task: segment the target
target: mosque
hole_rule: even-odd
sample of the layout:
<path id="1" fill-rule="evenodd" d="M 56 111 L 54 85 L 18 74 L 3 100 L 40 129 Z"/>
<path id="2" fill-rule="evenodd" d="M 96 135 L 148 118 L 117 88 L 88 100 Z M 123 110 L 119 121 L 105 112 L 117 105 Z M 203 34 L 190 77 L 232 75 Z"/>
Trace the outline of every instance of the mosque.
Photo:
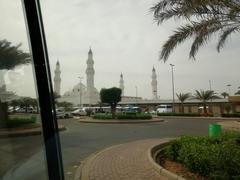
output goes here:
<path id="1" fill-rule="evenodd" d="M 85 106 L 99 104 L 100 100 L 100 98 L 99 91 L 95 88 L 94 83 L 94 77 L 95 73 L 93 55 L 91 48 L 90 48 L 88 53 L 88 57 L 86 63 L 87 64 L 86 71 L 86 85 L 82 83 L 81 78 L 79 79 L 79 83 L 74 86 L 73 87 L 70 91 L 65 92 L 58 100 L 59 102 L 63 102 L 64 101 L 69 102 L 75 105 L 81 105 L 79 106 L 87 105 Z M 59 95 L 61 95 L 61 73 L 60 64 L 57 60 L 54 79 L 54 91 Z M 124 87 L 124 82 L 123 75 L 122 72 L 120 76 L 119 87 L 122 91 L 122 102 L 126 102 L 139 101 L 143 99 L 141 97 L 125 96 Z M 152 89 L 152 99 L 154 100 L 158 100 L 157 89 L 157 77 L 155 68 L 153 66 L 152 73 L 152 83 L 151 81 Z"/>

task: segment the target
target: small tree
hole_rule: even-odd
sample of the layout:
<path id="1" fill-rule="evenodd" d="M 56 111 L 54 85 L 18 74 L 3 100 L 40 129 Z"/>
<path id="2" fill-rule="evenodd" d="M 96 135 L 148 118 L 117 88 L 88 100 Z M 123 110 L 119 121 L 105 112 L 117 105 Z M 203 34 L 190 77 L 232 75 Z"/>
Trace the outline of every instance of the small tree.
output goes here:
<path id="1" fill-rule="evenodd" d="M 223 96 L 224 99 L 230 95 L 226 92 L 224 92 L 220 94 L 222 95 L 220 96 Z"/>
<path id="2" fill-rule="evenodd" d="M 58 107 L 62 107 L 66 110 L 69 111 L 67 110 L 71 110 L 71 109 L 73 105 L 73 104 L 69 102 L 64 101 L 62 102 L 56 102 L 56 103 Z"/>
<path id="3" fill-rule="evenodd" d="M 189 93 L 178 93 L 180 94 L 176 94 L 178 98 L 181 103 L 181 112 L 184 113 L 184 107 L 183 103 L 188 99 L 190 98 L 191 94 Z"/>
<path id="4" fill-rule="evenodd" d="M 240 95 L 240 90 L 239 90 L 234 94 L 236 95 Z"/>
<path id="5" fill-rule="evenodd" d="M 121 94 L 122 92 L 120 88 L 112 87 L 114 88 L 104 89 L 106 88 L 101 89 L 100 94 L 101 101 L 102 103 L 106 103 L 110 105 L 111 109 L 112 117 L 115 118 L 116 109 L 117 103 L 121 101 Z"/>
<path id="6" fill-rule="evenodd" d="M 197 89 L 195 95 L 194 93 L 194 98 L 199 100 L 202 101 L 203 105 L 204 113 L 206 115 L 208 114 L 207 109 L 207 103 L 209 100 L 216 99 L 220 99 L 220 97 L 216 95 L 217 94 L 213 91 L 209 90 L 206 91 L 202 90 L 199 91 Z"/>

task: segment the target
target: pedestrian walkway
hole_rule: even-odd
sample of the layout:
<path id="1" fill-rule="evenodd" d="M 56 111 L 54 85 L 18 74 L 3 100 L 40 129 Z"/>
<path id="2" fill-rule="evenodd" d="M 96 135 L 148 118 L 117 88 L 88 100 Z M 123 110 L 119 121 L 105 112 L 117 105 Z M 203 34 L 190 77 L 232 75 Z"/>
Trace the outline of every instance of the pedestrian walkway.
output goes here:
<path id="1" fill-rule="evenodd" d="M 114 146 L 106 149 L 102 151 L 90 156 L 83 164 L 78 173 L 82 180 L 166 180 L 167 178 L 162 176 L 154 169 L 150 163 L 148 156 L 148 152 L 149 148 L 159 144 L 167 141 L 167 139 L 150 139 L 146 140 L 142 140 Z M 80 179 L 80 177 L 77 178 Z"/>

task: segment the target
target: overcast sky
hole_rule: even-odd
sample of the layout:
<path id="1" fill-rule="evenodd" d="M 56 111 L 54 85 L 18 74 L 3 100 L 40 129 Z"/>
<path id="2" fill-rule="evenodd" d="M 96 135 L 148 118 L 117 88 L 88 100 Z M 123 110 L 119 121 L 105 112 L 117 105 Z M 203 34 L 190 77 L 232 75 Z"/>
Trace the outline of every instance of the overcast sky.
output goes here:
<path id="1" fill-rule="evenodd" d="M 159 52 L 162 45 L 180 22 L 172 21 L 159 26 L 154 23 L 152 13 L 148 10 L 157 0 L 73 0 L 69 1 L 63 0 L 42 0 L 41 3 L 51 67 L 53 73 L 57 59 L 60 61 L 62 73 L 62 93 L 72 88 L 78 81 L 78 76 L 82 76 L 86 80 L 85 71 L 86 67 L 87 53 L 90 46 L 92 47 L 95 64 L 95 84 L 98 91 L 103 87 L 119 86 L 119 77 L 121 72 L 123 73 L 125 82 L 125 95 L 135 96 L 135 86 L 138 86 L 138 95 L 144 98 L 151 98 L 151 76 L 152 66 L 156 67 L 158 78 L 158 95 L 163 99 L 171 98 L 172 94 L 171 83 L 171 70 L 169 64 L 175 64 L 174 71 L 176 92 L 193 92 L 197 89 L 209 89 L 209 80 L 211 80 L 213 89 L 218 92 L 228 91 L 226 84 L 232 84 L 231 91 L 235 93 L 240 85 L 239 78 L 240 56 L 238 41 L 240 37 L 236 35 L 231 37 L 227 45 L 220 54 L 216 52 L 215 43 L 217 37 L 213 37 L 213 41 L 200 50 L 195 61 L 187 59 L 191 40 L 177 48 L 166 63 L 158 61 Z M 27 36 L 22 8 L 20 1 L 6 0 L 0 0 L 0 39 L 6 39 L 16 44 L 22 42 L 22 50 L 29 51 L 28 46 Z M 31 66 L 24 66 L 8 72 L 5 76 L 8 90 L 13 91 L 20 95 L 27 96 L 35 96 L 35 91 Z"/>

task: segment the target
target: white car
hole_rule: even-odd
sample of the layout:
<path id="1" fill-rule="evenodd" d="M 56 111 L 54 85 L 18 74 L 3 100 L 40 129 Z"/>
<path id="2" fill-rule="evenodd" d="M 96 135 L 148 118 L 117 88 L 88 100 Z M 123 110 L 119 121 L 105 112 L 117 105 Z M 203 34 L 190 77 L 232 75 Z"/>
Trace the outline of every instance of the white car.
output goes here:
<path id="1" fill-rule="evenodd" d="M 84 108 L 81 108 L 77 109 L 71 112 L 73 114 L 71 115 L 78 116 L 86 116 L 87 114 L 86 110 Z"/>
<path id="2" fill-rule="evenodd" d="M 66 112 L 62 109 L 56 109 L 56 113 L 57 119 L 59 119 L 64 118 L 62 119 L 67 118 L 73 117 L 72 116 L 71 112 Z"/>

